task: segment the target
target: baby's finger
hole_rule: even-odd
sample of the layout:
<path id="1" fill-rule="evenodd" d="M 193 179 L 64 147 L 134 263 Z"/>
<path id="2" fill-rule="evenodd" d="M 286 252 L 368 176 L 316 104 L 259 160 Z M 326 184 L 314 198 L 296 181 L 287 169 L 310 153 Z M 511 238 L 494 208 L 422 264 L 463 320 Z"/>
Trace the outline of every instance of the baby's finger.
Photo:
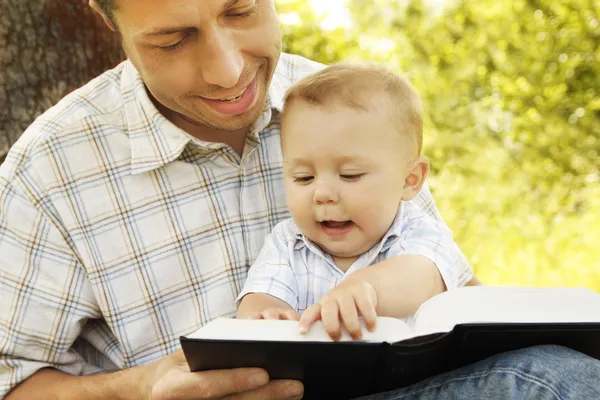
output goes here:
<path id="1" fill-rule="evenodd" d="M 318 303 L 312 305 L 305 310 L 300 318 L 299 327 L 299 331 L 303 334 L 308 332 L 313 323 L 321 319 L 321 305 Z"/>
<path id="2" fill-rule="evenodd" d="M 367 330 L 371 332 L 375 330 L 376 326 L 377 317 L 375 304 L 369 296 L 361 295 L 357 295 L 355 298 L 356 306 L 358 309 L 358 311 L 363 318 L 365 322 Z"/>
<path id="3" fill-rule="evenodd" d="M 355 299 L 351 296 L 343 296 L 338 299 L 339 313 L 346 329 L 353 339 L 357 340 L 362 338 L 362 331 L 355 302 Z"/>
<path id="4" fill-rule="evenodd" d="M 298 313 L 294 310 L 288 309 L 290 310 L 283 310 L 282 313 L 282 319 L 297 321 L 298 321 L 300 317 L 299 317 Z"/>
<path id="5" fill-rule="evenodd" d="M 335 341 L 339 340 L 341 337 L 341 331 L 340 320 L 339 307 L 337 301 L 328 301 L 321 305 L 321 318 L 323 322 L 325 329 L 331 338 Z"/>
<path id="6" fill-rule="evenodd" d="M 267 308 L 269 309 L 265 309 L 262 313 L 262 317 L 265 319 L 277 320 L 281 318 L 280 317 L 281 313 L 279 309 L 273 308 Z"/>
<path id="7" fill-rule="evenodd" d="M 249 314 L 244 317 L 244 319 L 263 319 L 262 312 L 254 312 L 250 314 Z"/>

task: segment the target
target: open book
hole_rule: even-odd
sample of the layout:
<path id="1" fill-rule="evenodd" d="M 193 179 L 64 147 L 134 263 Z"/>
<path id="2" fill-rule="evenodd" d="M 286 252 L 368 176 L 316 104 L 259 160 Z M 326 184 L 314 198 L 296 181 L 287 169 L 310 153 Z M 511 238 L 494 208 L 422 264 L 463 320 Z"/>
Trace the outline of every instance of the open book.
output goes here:
<path id="1" fill-rule="evenodd" d="M 307 334 L 300 335 L 296 321 L 216 319 L 190 335 L 181 338 L 182 347 L 192 371 L 240 367 L 264 367 L 272 378 L 301 379 L 305 384 L 305 398 L 351 398 L 404 386 L 420 380 L 502 352 L 542 344 L 556 344 L 570 347 L 600 359 L 600 295 L 591 290 L 578 288 L 531 288 L 479 286 L 455 289 L 436 296 L 424 303 L 413 317 L 403 320 L 379 316 L 375 332 L 363 331 L 363 339 L 355 342 L 345 331 L 341 341 L 333 343 L 320 323 L 316 323 Z"/>

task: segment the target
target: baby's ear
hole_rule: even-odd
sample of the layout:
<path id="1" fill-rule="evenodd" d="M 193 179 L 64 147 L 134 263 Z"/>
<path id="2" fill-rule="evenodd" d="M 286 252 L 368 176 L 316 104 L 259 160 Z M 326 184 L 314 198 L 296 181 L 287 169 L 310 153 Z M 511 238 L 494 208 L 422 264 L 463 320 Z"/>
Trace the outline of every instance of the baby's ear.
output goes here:
<path id="1" fill-rule="evenodd" d="M 424 183 L 429 172 L 430 166 L 428 158 L 423 156 L 421 156 L 410 163 L 408 174 L 405 179 L 402 195 L 402 200 L 406 201 L 411 200 L 419 193 Z"/>

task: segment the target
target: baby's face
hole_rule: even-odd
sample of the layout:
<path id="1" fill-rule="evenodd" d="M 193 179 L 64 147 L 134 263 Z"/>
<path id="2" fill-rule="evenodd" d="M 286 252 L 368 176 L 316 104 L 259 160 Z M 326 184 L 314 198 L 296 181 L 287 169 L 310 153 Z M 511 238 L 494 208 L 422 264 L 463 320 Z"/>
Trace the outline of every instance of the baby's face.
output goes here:
<path id="1" fill-rule="evenodd" d="M 307 237 L 333 256 L 343 258 L 354 258 L 365 252 L 378 243 L 391 225 L 397 212 L 402 197 L 405 178 L 409 172 L 410 152 L 406 147 L 406 140 L 382 113 L 358 111 L 344 106 L 320 107 L 299 101 L 292 106 L 285 115 L 282 134 L 282 146 L 284 161 L 284 178 L 289 209 L 297 225 Z"/>

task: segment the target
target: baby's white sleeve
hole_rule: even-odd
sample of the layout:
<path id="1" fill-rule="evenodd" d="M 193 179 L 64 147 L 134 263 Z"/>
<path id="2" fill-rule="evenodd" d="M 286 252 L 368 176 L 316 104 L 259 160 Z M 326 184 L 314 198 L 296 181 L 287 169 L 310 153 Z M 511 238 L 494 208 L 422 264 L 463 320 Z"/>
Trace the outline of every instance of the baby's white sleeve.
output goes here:
<path id="1" fill-rule="evenodd" d="M 458 287 L 458 283 L 460 264 L 460 251 L 453 239 L 452 232 L 442 223 L 426 215 L 423 215 L 415 218 L 412 218 L 403 225 L 402 230 L 399 234 L 399 239 L 389 248 L 387 255 L 387 259 L 399 255 L 421 255 L 431 260 L 437 267 L 444 281 L 448 290 Z"/>
<path id="2" fill-rule="evenodd" d="M 243 296 L 252 293 L 262 293 L 270 295 L 279 299 L 290 305 L 294 310 L 298 311 L 298 285 L 296 277 L 291 266 L 290 253 L 288 246 L 288 242 L 281 231 L 276 226 L 272 233 L 266 237 L 264 245 L 256 260 L 249 270 L 247 279 L 243 288 L 236 301 L 238 306 Z"/>

